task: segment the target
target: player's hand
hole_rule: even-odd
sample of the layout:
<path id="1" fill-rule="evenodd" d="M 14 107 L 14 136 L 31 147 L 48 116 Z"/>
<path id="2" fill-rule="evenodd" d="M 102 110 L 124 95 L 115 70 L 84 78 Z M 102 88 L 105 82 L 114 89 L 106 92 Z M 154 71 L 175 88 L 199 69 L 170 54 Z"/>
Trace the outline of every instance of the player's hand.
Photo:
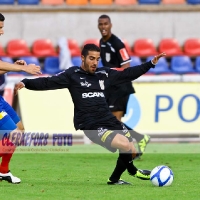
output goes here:
<path id="1" fill-rule="evenodd" d="M 157 64 L 158 60 L 162 57 L 166 56 L 166 52 L 165 54 L 164 52 L 156 56 L 152 59 L 152 62 L 155 66 Z"/>
<path id="2" fill-rule="evenodd" d="M 24 69 L 24 71 L 28 73 L 33 75 L 37 75 L 42 74 L 40 66 L 36 66 L 35 64 L 31 64 L 27 65 Z"/>
<path id="3" fill-rule="evenodd" d="M 27 65 L 27 63 L 23 60 L 17 60 L 15 63 L 15 64 L 20 65 Z"/>
<path id="4" fill-rule="evenodd" d="M 18 91 L 19 90 L 25 87 L 25 86 L 23 82 L 20 82 L 16 84 L 14 90 L 14 95 L 17 95 Z"/>

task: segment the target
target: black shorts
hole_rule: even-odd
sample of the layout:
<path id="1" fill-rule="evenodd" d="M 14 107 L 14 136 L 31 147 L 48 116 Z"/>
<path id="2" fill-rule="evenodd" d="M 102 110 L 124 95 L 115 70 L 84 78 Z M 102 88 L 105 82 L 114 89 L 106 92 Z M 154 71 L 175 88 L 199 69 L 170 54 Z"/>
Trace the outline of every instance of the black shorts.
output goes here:
<path id="1" fill-rule="evenodd" d="M 116 152 L 117 149 L 111 147 L 111 143 L 116 134 L 121 134 L 128 138 L 128 139 L 131 143 L 133 140 L 130 134 L 128 129 L 119 121 L 115 118 L 111 119 L 113 120 L 107 121 L 97 122 L 97 123 L 93 125 L 89 125 L 89 126 L 84 128 L 84 130 L 83 130 L 86 136 L 93 142 L 100 145 L 105 148 L 112 152 Z"/>
<path id="2" fill-rule="evenodd" d="M 114 101 L 110 100 L 108 100 L 110 111 L 111 109 L 111 112 L 119 111 L 123 111 L 125 115 L 126 113 L 127 105 L 129 98 L 130 95 L 127 95 L 123 97 Z"/>

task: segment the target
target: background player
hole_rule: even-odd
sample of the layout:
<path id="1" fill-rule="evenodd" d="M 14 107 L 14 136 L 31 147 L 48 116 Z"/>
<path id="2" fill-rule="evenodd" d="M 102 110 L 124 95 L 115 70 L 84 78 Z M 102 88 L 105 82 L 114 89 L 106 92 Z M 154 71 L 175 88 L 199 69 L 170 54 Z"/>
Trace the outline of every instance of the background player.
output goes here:
<path id="1" fill-rule="evenodd" d="M 131 58 L 128 54 L 124 44 L 118 37 L 111 33 L 112 24 L 111 23 L 110 17 L 107 15 L 101 15 L 98 20 L 98 27 L 102 37 L 100 40 L 100 46 L 101 52 L 100 54 L 103 65 L 104 66 L 108 67 L 113 68 L 119 67 L 124 69 L 130 67 Z M 106 92 L 107 100 L 109 107 L 113 114 L 120 122 L 126 111 L 127 105 L 129 98 L 130 94 L 136 93 L 133 87 L 131 82 L 127 82 L 129 83 L 125 83 L 118 85 L 113 85 L 115 86 L 109 88 Z M 138 144 L 139 154 L 136 155 L 139 156 L 143 154 L 147 145 L 150 140 L 150 136 L 140 134 L 132 129 L 126 125 L 125 125 L 130 131 L 132 137 L 135 138 Z"/>
<path id="2" fill-rule="evenodd" d="M 10 135 L 15 132 L 19 132 L 24 129 L 22 124 L 17 114 L 9 104 L 4 100 L 2 96 L 0 96 L 0 156 L 2 159 L 0 165 L 0 181 L 4 180 L 9 182 L 12 183 L 19 183 L 22 181 L 17 177 L 13 176 L 9 169 L 9 164 L 16 147 L 9 139 L 2 141 L 2 139 L 5 133 L 10 133 Z M 23 61 L 19 60 L 14 64 L 12 64 L 0 61 L 0 73 L 1 75 L 11 71 L 23 71 L 34 75 L 41 74 L 39 66 L 32 65 L 32 64 L 25 66 L 27 64 Z M 4 31 L 3 30 L 5 17 L 0 13 L 0 35 L 3 35 Z M 16 127 L 18 126 L 19 128 Z"/>

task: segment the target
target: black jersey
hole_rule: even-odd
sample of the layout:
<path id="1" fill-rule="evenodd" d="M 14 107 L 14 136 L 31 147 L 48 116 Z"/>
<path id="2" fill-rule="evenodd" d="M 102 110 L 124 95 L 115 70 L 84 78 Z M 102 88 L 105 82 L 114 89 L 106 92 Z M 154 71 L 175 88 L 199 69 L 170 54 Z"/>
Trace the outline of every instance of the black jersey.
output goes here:
<path id="1" fill-rule="evenodd" d="M 127 52 L 127 51 L 124 44 L 118 37 L 113 34 L 112 34 L 110 38 L 105 42 L 101 39 L 100 42 L 101 53 L 100 54 L 102 62 L 103 65 L 107 67 L 114 68 L 119 68 L 123 65 L 127 63 L 131 62 L 131 59 Z M 133 87 L 131 82 L 127 83 L 126 83 L 119 85 L 113 85 L 115 86 L 108 88 L 110 89 L 106 91 L 106 95 L 108 104 L 113 104 L 117 99 L 122 98 L 130 94 L 135 93 L 135 91 Z"/>
<path id="2" fill-rule="evenodd" d="M 108 67 L 113 68 L 119 67 L 126 63 L 131 62 L 131 59 L 127 52 L 127 51 L 124 44 L 118 37 L 113 34 L 112 34 L 110 38 L 105 42 L 101 39 L 100 42 L 100 46 L 101 50 L 100 55 L 103 65 L 104 66 Z"/>
<path id="3" fill-rule="evenodd" d="M 26 88 L 32 90 L 52 90 L 57 89 L 68 88 L 72 98 L 74 105 L 74 124 L 76 129 L 84 130 L 84 127 L 106 120 L 110 120 L 114 117 L 110 111 L 105 98 L 104 91 L 111 86 L 121 84 L 125 82 L 133 80 L 137 78 L 148 71 L 151 67 L 155 67 L 150 61 L 141 65 L 135 67 L 131 67 L 126 69 L 122 71 L 113 70 L 107 67 L 99 68 L 94 74 L 90 74 L 83 70 L 82 68 L 74 66 L 56 75 L 49 77 L 44 77 L 33 79 L 26 79 L 22 80 Z M 59 104 L 59 98 L 57 103 Z"/>

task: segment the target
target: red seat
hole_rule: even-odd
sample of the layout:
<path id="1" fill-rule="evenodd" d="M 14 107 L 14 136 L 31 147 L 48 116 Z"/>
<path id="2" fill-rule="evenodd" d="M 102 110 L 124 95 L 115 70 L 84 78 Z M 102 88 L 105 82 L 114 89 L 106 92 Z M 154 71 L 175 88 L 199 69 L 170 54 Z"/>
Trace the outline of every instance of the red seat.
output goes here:
<path id="1" fill-rule="evenodd" d="M 76 40 L 72 39 L 68 39 L 68 45 L 70 50 L 71 56 L 71 57 L 80 56 L 81 55 L 81 51 L 79 46 Z"/>
<path id="2" fill-rule="evenodd" d="M 129 54 L 130 57 L 132 54 L 131 48 L 127 40 L 124 39 L 122 40 L 124 44 L 128 54 Z"/>
<path id="3" fill-rule="evenodd" d="M 154 45 L 152 40 L 150 39 L 138 39 L 134 42 L 133 49 L 133 54 L 137 56 L 143 57 L 152 56 L 158 54 L 158 53 L 155 46 Z"/>
<path id="4" fill-rule="evenodd" d="M 7 44 L 7 48 L 6 48 L 8 56 L 13 57 L 31 56 L 32 55 L 28 46 L 25 40 L 21 39 L 13 39 L 15 40 L 10 40 Z"/>
<path id="5" fill-rule="evenodd" d="M 0 44 L 0 56 L 6 56 L 4 49 Z"/>
<path id="6" fill-rule="evenodd" d="M 166 39 L 162 39 L 159 44 L 159 52 L 164 52 L 168 55 L 166 56 L 172 56 L 183 55 L 183 52 L 177 40 L 176 39 L 168 38 Z"/>
<path id="7" fill-rule="evenodd" d="M 200 56 L 200 39 L 191 38 L 191 39 L 186 40 L 184 44 L 184 50 L 185 54 L 187 54 L 189 56 Z"/>
<path id="8" fill-rule="evenodd" d="M 83 46 L 90 43 L 93 44 L 94 44 L 98 46 L 99 46 L 99 39 L 88 39 L 84 41 Z"/>
<path id="9" fill-rule="evenodd" d="M 185 0 L 162 0 L 162 4 L 186 4 Z"/>
<path id="10" fill-rule="evenodd" d="M 115 0 L 115 4 L 120 5 L 126 6 L 125 5 L 127 6 L 129 5 L 133 5 L 137 4 L 137 0 Z"/>
<path id="11" fill-rule="evenodd" d="M 40 39 L 35 41 L 34 40 L 32 47 L 32 51 L 34 55 L 34 56 L 39 57 L 55 56 L 57 56 L 56 50 L 55 49 L 51 40 L 47 39 Z"/>
<path id="12" fill-rule="evenodd" d="M 62 5 L 64 2 L 64 0 L 41 0 L 41 3 L 45 5 Z"/>

